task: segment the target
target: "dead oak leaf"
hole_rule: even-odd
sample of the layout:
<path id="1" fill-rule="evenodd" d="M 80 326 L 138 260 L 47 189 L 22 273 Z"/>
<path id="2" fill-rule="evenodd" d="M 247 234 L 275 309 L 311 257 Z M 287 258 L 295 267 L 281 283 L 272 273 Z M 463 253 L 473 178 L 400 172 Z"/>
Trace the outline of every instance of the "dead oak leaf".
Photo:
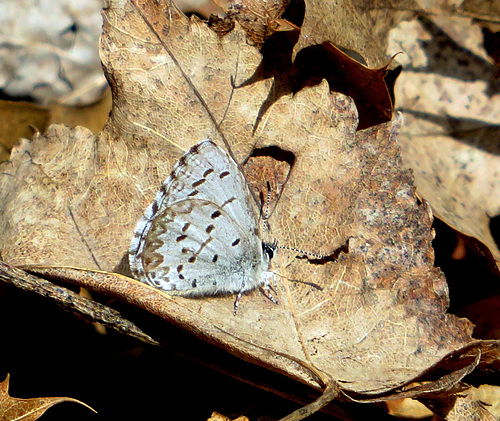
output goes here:
<path id="1" fill-rule="evenodd" d="M 73 402 L 78 403 L 88 408 L 94 412 L 97 412 L 86 404 L 73 398 L 63 397 L 50 397 L 23 399 L 11 397 L 8 393 L 10 376 L 8 374 L 6 378 L 0 385 L 0 420 L 5 421 L 17 421 L 15 420 L 32 421 L 36 420 L 41 416 L 50 408 L 55 405 L 62 402 Z"/>

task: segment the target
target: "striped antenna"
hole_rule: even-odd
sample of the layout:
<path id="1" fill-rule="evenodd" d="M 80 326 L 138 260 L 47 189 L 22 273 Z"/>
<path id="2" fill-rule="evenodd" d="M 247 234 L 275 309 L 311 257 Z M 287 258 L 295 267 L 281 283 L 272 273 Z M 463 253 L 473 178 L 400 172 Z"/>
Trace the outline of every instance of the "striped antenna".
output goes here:
<path id="1" fill-rule="evenodd" d="M 262 220 L 262 227 L 263 231 L 270 231 L 269 223 L 268 223 L 270 208 L 271 193 L 271 189 L 269 181 L 266 181 L 267 185 L 267 197 L 265 203 L 262 208 L 261 212 Z"/>
<path id="2" fill-rule="evenodd" d="M 267 220 L 269 219 L 270 209 L 271 191 L 271 187 L 269 182 L 268 180 L 266 181 L 267 187 L 267 191 L 268 189 L 265 209 L 264 215 L 265 213 L 265 219 Z"/>
<path id="3" fill-rule="evenodd" d="M 271 255 L 277 249 L 282 249 L 291 251 L 316 258 L 316 259 L 321 260 L 328 259 L 329 256 L 308 252 L 300 249 L 284 246 L 278 245 L 276 238 L 272 244 L 265 244 L 267 253 Z M 261 210 L 263 225 L 263 230 L 270 230 L 268 221 L 270 212 L 271 188 L 270 183 L 267 179 L 266 183 L 267 187 L 267 197 L 265 203 L 262 207 L 262 212 Z"/>
<path id="4" fill-rule="evenodd" d="M 321 255 L 313 253 L 299 249 L 285 246 L 277 245 L 276 248 L 281 249 L 283 249 L 300 253 L 306 255 L 314 257 L 320 260 L 326 259 L 330 256 Z"/>

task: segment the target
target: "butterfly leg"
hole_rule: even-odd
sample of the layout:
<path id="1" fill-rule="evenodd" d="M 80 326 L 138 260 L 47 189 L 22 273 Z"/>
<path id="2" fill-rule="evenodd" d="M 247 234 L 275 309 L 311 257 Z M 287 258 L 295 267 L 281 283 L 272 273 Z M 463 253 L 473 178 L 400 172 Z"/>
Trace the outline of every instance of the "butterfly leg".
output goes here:
<path id="1" fill-rule="evenodd" d="M 234 305 L 234 309 L 233 314 L 235 317 L 239 307 L 239 302 L 245 290 L 246 283 L 243 280 L 241 288 L 235 300 Z"/>
<path id="2" fill-rule="evenodd" d="M 274 284 L 274 288 L 275 292 L 277 288 L 276 278 L 274 273 L 270 272 L 265 272 L 264 275 L 264 286 L 263 288 L 265 292 L 266 297 L 275 304 L 278 304 L 278 302 L 273 296 L 271 292 L 271 278 Z"/>

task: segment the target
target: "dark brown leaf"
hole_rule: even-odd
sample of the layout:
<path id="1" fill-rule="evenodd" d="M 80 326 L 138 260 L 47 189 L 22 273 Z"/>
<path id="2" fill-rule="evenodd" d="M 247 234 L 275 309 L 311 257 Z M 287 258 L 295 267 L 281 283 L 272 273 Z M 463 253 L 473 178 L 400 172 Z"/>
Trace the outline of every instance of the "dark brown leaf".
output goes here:
<path id="1" fill-rule="evenodd" d="M 95 412 L 91 407 L 82 402 L 72 398 L 62 397 L 48 397 L 40 398 L 22 399 L 11 397 L 8 393 L 10 376 L 8 374 L 6 378 L 0 385 L 0 421 L 16 421 L 16 420 L 31 421 L 37 420 L 41 416 L 50 408 L 55 405 L 62 402 L 73 402 L 78 403 L 86 407 Z"/>

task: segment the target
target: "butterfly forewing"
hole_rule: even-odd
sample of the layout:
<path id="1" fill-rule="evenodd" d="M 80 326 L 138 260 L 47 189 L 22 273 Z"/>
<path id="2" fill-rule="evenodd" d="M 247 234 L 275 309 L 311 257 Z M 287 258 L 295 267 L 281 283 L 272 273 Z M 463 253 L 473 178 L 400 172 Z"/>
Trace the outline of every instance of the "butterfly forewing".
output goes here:
<path id="1" fill-rule="evenodd" d="M 255 209 L 255 205 L 247 193 L 249 191 L 244 178 L 235 162 L 229 157 L 225 151 L 210 141 L 203 141 L 192 147 L 190 151 L 180 159 L 169 178 L 165 183 L 167 200 L 163 201 L 163 206 L 168 207 L 172 203 L 188 198 L 197 199 L 204 199 L 224 207 L 227 212 L 245 229 L 256 228 L 258 214 Z M 243 192 L 245 200 L 237 196 Z"/>

